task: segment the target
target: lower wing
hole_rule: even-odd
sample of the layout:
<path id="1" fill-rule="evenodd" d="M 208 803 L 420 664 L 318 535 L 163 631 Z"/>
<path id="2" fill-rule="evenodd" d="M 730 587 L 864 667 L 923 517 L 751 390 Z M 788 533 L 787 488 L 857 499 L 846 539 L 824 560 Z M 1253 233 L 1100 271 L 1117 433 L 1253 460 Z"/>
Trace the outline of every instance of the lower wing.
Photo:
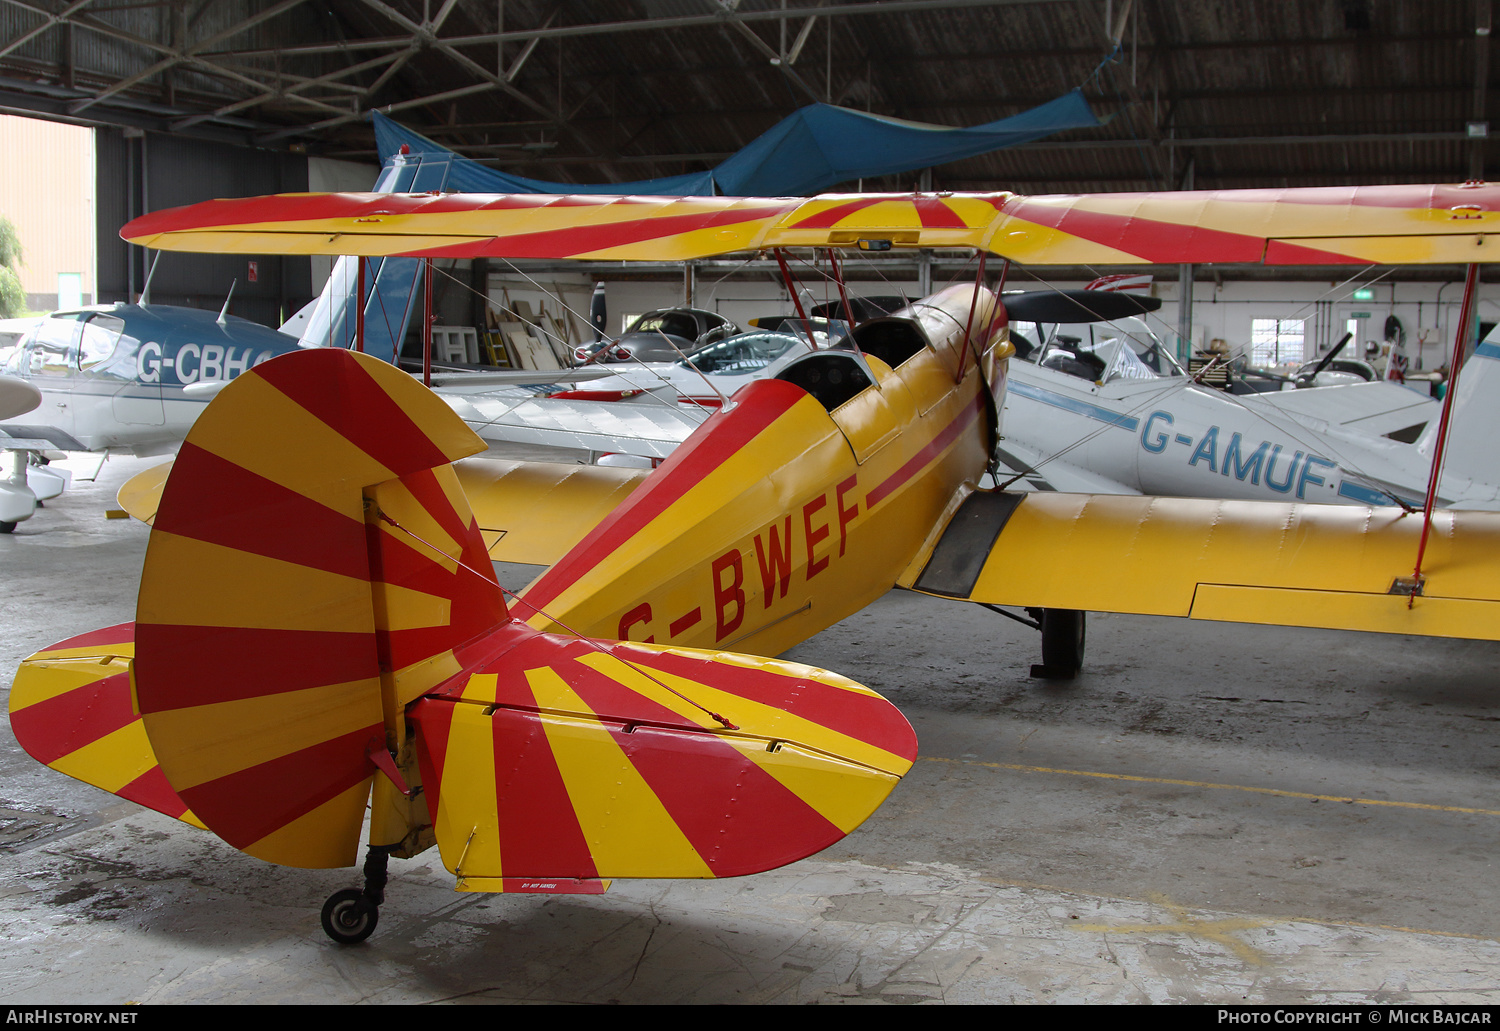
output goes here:
<path id="1" fill-rule="evenodd" d="M 453 466 L 471 506 L 492 561 L 544 565 L 553 564 L 617 506 L 649 473 L 645 470 L 544 462 L 508 461 L 472 457 Z M 172 462 L 149 468 L 128 480 L 117 493 L 120 507 L 140 521 L 151 524 Z"/>
<path id="2" fill-rule="evenodd" d="M 1423 517 L 1396 509 L 1174 498 L 1033 493 L 977 492 L 965 500 L 934 546 L 914 560 L 898 584 L 926 593 L 988 604 L 1181 616 L 1212 620 L 1500 640 L 1500 513 L 1457 510 L 1435 512 L 1423 563 L 1423 580 L 1414 596 L 1411 587 Z"/>

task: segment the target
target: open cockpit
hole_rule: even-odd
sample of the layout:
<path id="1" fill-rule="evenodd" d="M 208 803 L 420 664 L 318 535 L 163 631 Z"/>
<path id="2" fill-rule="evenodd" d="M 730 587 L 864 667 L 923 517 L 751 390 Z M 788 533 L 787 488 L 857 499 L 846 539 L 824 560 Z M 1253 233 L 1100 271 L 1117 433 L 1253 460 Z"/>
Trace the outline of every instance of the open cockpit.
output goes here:
<path id="1" fill-rule="evenodd" d="M 915 320 L 897 317 L 871 319 L 829 348 L 806 355 L 786 367 L 777 377 L 805 389 L 831 413 L 878 381 L 865 357 L 870 355 L 894 370 L 929 347 L 927 335 Z"/>

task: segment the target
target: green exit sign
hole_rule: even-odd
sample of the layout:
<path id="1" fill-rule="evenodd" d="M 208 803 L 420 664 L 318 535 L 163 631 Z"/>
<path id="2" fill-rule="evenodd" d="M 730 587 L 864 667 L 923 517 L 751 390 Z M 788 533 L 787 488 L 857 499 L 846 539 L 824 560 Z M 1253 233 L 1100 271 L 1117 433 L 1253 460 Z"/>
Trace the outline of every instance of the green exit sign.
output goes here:
<path id="1" fill-rule="evenodd" d="M 1356 289 L 1353 293 L 1353 299 L 1359 301 L 1368 301 L 1374 299 L 1373 289 Z"/>
<path id="2" fill-rule="evenodd" d="M 1364 319 L 1372 317 L 1372 313 L 1365 311 L 1354 311 L 1356 312 L 1351 312 L 1349 317 L 1355 319 Z"/>

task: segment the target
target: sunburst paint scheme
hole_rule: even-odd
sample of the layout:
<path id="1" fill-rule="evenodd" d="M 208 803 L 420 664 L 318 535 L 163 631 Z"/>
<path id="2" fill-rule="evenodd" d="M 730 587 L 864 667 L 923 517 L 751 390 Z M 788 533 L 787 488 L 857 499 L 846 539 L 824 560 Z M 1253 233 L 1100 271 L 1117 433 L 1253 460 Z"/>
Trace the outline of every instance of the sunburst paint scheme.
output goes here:
<path id="1" fill-rule="evenodd" d="M 200 821 L 250 853 L 304 866 L 351 862 L 365 799 L 371 797 L 371 843 L 406 855 L 435 841 L 463 887 L 588 888 L 613 875 L 740 873 L 820 848 L 877 805 L 915 754 L 909 728 L 886 702 L 829 673 L 721 654 L 722 647 L 773 654 L 851 613 L 896 583 L 947 596 L 1030 604 L 1029 594 L 1054 590 L 1071 607 L 1155 611 L 1202 595 L 1204 565 L 1173 527 L 1235 557 L 1262 590 L 1298 591 L 1321 624 L 1428 634 L 1460 632 L 1431 618 L 1431 602 L 1476 589 L 1462 570 L 1500 562 L 1500 520 L 1468 515 L 1417 597 L 1390 597 L 1368 576 L 1351 592 L 1305 576 L 1306 563 L 1395 562 L 1405 539 L 1339 509 L 1335 525 L 1310 507 L 1241 503 L 1208 510 L 1174 499 L 1138 499 L 1149 512 L 1094 506 L 1087 520 L 975 488 L 994 444 L 1009 352 L 1003 310 L 988 291 L 964 287 L 928 300 L 924 318 L 867 323 L 847 347 L 818 352 L 735 395 L 646 479 L 571 481 L 573 530 L 592 526 L 523 596 L 512 620 L 489 571 L 487 545 L 520 544 L 561 505 L 507 509 L 504 467 L 489 467 L 462 489 L 448 464 L 480 446 L 442 403 L 387 366 L 337 351 L 273 360 L 232 384 L 199 423 L 162 494 L 137 613 L 134 703 L 165 780 Z M 274 198 L 159 213 L 126 228 L 125 237 L 154 245 L 299 253 L 470 253 L 641 258 L 719 253 L 745 246 L 991 244 L 1046 227 L 1040 258 L 1097 261 L 1128 250 L 1143 260 L 1244 260 L 1402 249 L 1402 260 L 1423 261 L 1461 244 L 1488 260 L 1494 187 L 1404 187 L 1119 198 L 817 198 L 811 201 L 661 201 L 510 198 Z M 1066 585 L 1009 578 L 990 554 L 1073 547 L 1078 555 Z M 1189 615 L 1287 622 L 1266 600 L 1235 606 L 1236 573 L 1213 568 L 1212 613 L 1188 601 Z M 28 660 L 12 699 L 54 694 L 59 674 Z M 1121 536 L 1113 555 L 1068 535 L 1083 524 Z M 543 473 L 516 495 L 545 496 L 559 479 Z M 775 826 L 779 841 L 715 830 Z M 1340 252 L 1325 244 L 1362 228 L 1369 236 Z M 525 819 L 548 828 L 540 840 L 513 835 Z M 474 516 L 465 495 L 485 498 Z"/>
<path id="2" fill-rule="evenodd" d="M 1004 529 L 1004 546 L 1071 564 L 1069 599 L 1079 609 L 1205 614 L 1210 608 L 1182 602 L 1210 570 L 1164 535 L 1145 533 L 1146 516 L 1130 507 L 1090 504 L 1090 528 L 1115 534 L 1119 547 L 1096 548 L 1063 518 L 1009 522 L 1014 504 L 978 506 L 954 520 L 982 470 L 996 431 L 985 398 L 1003 394 L 1005 362 L 998 347 L 973 349 L 995 367 L 979 377 L 956 367 L 965 330 L 977 324 L 987 336 L 1005 321 L 960 292 L 929 305 L 928 345 L 902 363 L 861 355 L 875 387 L 826 412 L 804 392 L 779 381 L 753 384 L 709 420 L 648 480 L 528 591 L 524 599 L 591 631 L 685 645 L 726 643 L 766 652 L 783 648 L 855 609 L 894 583 L 974 601 L 1034 604 L 1041 581 L 980 570 Z M 1082 261 L 1500 261 L 1488 235 L 1500 213 L 1500 188 L 1483 184 L 1024 198 L 1014 195 L 827 196 L 803 200 L 617 198 L 288 196 L 217 202 L 145 216 L 122 231 L 128 239 L 159 246 L 231 246 L 249 239 L 275 252 L 382 245 L 417 254 L 444 233 L 468 232 L 475 253 L 522 256 L 690 257 L 774 245 L 854 246 L 879 239 L 898 247 L 961 243 L 1040 264 Z M 1473 620 L 1448 622 L 1420 612 L 1447 597 L 1482 601 L 1454 583 L 1450 570 L 1485 566 L 1500 547 L 1495 520 L 1469 513 L 1444 565 L 1429 568 L 1424 592 L 1415 598 L 1389 594 L 1401 569 L 1406 527 L 1330 516 L 1315 506 L 1197 506 L 1181 499 L 1148 498 L 1149 525 L 1201 529 L 1208 544 L 1231 539 L 1267 558 L 1211 571 L 1218 586 L 1305 592 L 1300 605 L 1215 605 L 1214 617 L 1479 637 Z M 1307 564 L 1347 570 L 1349 555 L 1378 555 L 1380 587 L 1367 577 L 1351 591 L 1303 582 Z M 486 529 L 517 547 L 557 510 L 496 512 L 479 508 Z M 888 500 L 882 485 L 895 476 L 903 495 Z M 1033 498 L 1020 511 L 1039 514 L 1050 502 Z M 1326 528 L 1303 538 L 1289 527 Z M 709 240 L 733 225 L 744 231 Z M 550 617 L 526 614 L 539 627 Z"/>
<path id="3" fill-rule="evenodd" d="M 476 521 L 449 463 L 483 447 L 442 402 L 389 365 L 348 352 L 327 349 L 277 359 L 238 377 L 195 425 L 162 491 L 146 559 L 136 622 L 61 643 L 24 661 L 12 693 L 12 722 L 22 746 L 53 767 L 210 830 L 246 853 L 294 867 L 344 866 L 354 862 L 367 809 L 371 844 L 408 856 L 435 844 L 464 890 L 600 890 L 610 877 L 722 877 L 756 872 L 812 854 L 848 833 L 876 808 L 915 759 L 915 738 L 903 717 L 877 694 L 832 673 L 721 652 L 608 641 L 541 632 L 510 617 Z M 277 429 L 249 436 L 246 425 Z"/>
<path id="4" fill-rule="evenodd" d="M 894 247 L 973 247 L 1028 264 L 1104 264 L 1234 262 L 1277 264 L 1404 264 L 1489 262 L 1500 226 L 1500 188 L 1486 184 L 1463 184 L 1024 197 L 1010 193 L 976 194 L 825 195 L 804 199 L 700 198 L 493 195 L 297 194 L 215 201 L 140 216 L 121 233 L 130 242 L 157 249 L 238 253 L 338 254 L 672 261 L 780 247 L 858 246 L 864 240 Z"/>

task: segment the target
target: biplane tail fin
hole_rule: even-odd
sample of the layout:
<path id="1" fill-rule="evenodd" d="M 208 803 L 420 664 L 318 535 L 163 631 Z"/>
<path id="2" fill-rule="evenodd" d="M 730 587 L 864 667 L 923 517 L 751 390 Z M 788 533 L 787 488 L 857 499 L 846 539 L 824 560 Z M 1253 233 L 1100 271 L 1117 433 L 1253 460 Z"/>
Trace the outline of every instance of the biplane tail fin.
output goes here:
<path id="1" fill-rule="evenodd" d="M 388 742 L 401 739 L 401 707 L 458 670 L 452 648 L 508 620 L 507 611 L 474 520 L 449 464 L 484 447 L 443 402 L 389 364 L 337 348 L 298 352 L 255 367 L 225 388 L 189 433 L 161 495 L 143 571 L 135 629 L 134 698 L 164 777 L 204 824 L 235 847 L 265 860 L 303 867 L 345 866 L 355 859 L 375 762 L 389 763 Z"/>

